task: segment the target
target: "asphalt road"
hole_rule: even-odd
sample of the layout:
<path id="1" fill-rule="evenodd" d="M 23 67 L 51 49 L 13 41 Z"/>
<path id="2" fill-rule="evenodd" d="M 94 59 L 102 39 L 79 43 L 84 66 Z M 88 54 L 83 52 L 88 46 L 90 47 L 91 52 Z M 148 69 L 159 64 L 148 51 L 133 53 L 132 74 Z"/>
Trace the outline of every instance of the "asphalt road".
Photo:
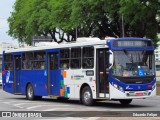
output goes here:
<path id="1" fill-rule="evenodd" d="M 155 97 L 151 98 L 143 99 L 134 99 L 130 105 L 125 105 L 127 106 L 122 105 L 117 101 L 111 101 L 97 102 L 95 106 L 85 106 L 79 103 L 80 102 L 76 100 L 72 100 L 60 101 L 56 100 L 46 97 L 41 100 L 33 101 L 26 100 L 25 96 L 19 95 L 13 95 L 5 92 L 0 89 L 0 111 L 41 111 L 45 112 L 52 111 L 88 111 L 86 112 L 92 111 L 96 111 L 105 112 L 103 111 L 112 112 L 116 112 L 118 113 L 120 111 L 154 111 L 160 111 L 160 96 Z M 96 119 L 98 118 L 93 118 Z"/>

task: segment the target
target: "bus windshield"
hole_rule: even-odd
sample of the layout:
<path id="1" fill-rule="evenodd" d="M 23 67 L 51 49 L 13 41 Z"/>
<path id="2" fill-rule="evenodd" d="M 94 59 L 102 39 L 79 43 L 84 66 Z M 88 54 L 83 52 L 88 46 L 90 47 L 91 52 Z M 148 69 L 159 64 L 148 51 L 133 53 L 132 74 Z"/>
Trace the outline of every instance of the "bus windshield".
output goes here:
<path id="1" fill-rule="evenodd" d="M 124 49 L 123 51 L 114 51 L 114 64 L 112 68 L 112 74 L 115 76 L 129 77 L 144 76 L 151 76 L 155 75 L 155 71 L 154 58 L 154 52 L 152 51 L 128 51 Z"/>

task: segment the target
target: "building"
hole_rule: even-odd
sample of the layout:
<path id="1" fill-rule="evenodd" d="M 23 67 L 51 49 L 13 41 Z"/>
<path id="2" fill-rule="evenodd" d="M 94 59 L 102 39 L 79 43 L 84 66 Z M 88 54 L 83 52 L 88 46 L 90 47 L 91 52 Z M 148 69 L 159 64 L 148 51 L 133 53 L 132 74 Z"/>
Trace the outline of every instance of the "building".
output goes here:
<path id="1" fill-rule="evenodd" d="M 155 58 L 156 62 L 160 62 L 160 42 L 157 43 L 158 46 L 155 50 Z"/>
<path id="2" fill-rule="evenodd" d="M 15 49 L 19 48 L 19 46 L 17 45 L 15 45 L 11 43 L 1 42 L 0 45 L 0 73 L 2 68 L 1 65 L 2 67 L 2 55 L 4 50 Z"/>
<path id="3" fill-rule="evenodd" d="M 156 62 L 160 62 L 160 41 L 158 42 L 157 43 L 158 46 L 155 50 L 155 58 Z M 160 39 L 160 34 L 158 34 L 158 38 Z"/>
<path id="4" fill-rule="evenodd" d="M 157 80 L 160 80 L 160 40 L 157 44 L 158 46 L 155 50 L 155 60 L 156 68 L 156 72 Z M 158 38 L 160 39 L 160 34 L 158 34 Z"/>

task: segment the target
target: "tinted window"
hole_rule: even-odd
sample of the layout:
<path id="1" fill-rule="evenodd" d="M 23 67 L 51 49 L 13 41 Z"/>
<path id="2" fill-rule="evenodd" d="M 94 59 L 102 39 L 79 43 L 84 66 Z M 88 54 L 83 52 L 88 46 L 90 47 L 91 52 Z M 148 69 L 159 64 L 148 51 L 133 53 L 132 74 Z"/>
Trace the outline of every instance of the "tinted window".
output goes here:
<path id="1" fill-rule="evenodd" d="M 60 52 L 60 65 L 61 69 L 68 69 L 69 67 L 70 51 L 69 49 L 61 49 Z"/>
<path id="2" fill-rule="evenodd" d="M 7 54 L 5 55 L 4 56 L 4 60 L 5 70 L 12 70 L 13 68 L 13 63 L 12 65 L 13 57 L 11 54 Z"/>
<path id="3" fill-rule="evenodd" d="M 48 64 L 50 65 L 50 69 L 53 70 L 58 69 L 58 53 L 50 53 L 49 57 L 50 61 L 49 59 L 50 63 Z"/>
<path id="4" fill-rule="evenodd" d="M 35 52 L 34 55 L 34 67 L 32 68 L 37 69 L 45 69 L 45 61 L 46 55 L 44 51 L 37 51 L 39 52 Z"/>
<path id="5" fill-rule="evenodd" d="M 83 47 L 83 52 L 82 63 L 82 67 L 85 68 L 93 68 L 94 66 L 94 47 L 90 46 L 86 47 Z"/>
<path id="6" fill-rule="evenodd" d="M 22 58 L 22 69 L 32 69 L 33 67 L 33 53 L 29 52 L 27 53 L 23 53 Z"/>
<path id="7" fill-rule="evenodd" d="M 71 68 L 76 69 L 81 68 L 81 48 L 80 47 L 78 48 L 71 48 Z"/>

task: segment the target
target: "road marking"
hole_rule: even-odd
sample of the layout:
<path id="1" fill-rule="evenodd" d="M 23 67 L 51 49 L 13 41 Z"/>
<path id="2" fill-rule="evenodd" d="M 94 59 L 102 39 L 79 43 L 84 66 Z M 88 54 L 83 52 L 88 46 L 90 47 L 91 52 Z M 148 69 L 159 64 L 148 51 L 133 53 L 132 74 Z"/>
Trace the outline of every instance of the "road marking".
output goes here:
<path id="1" fill-rule="evenodd" d="M 58 111 L 62 110 L 65 111 L 65 109 L 67 110 L 66 111 L 70 109 L 76 110 L 73 108 L 71 108 L 67 107 L 69 108 L 54 108 L 42 110 L 43 111 L 53 111 L 58 110 Z"/>
<path id="2" fill-rule="evenodd" d="M 20 103 L 18 104 L 13 104 L 14 107 L 21 108 L 25 108 L 19 105 L 23 105 L 27 103 Z"/>
<path id="3" fill-rule="evenodd" d="M 51 109 L 41 110 L 44 111 L 53 111 L 57 110 L 57 108 L 53 108 Z M 58 107 L 58 109 L 59 109 L 59 108 Z"/>
<path id="4" fill-rule="evenodd" d="M 27 109 L 32 109 L 45 106 L 51 106 L 49 105 L 36 105 L 38 106 L 34 106 L 26 108 Z"/>
<path id="5" fill-rule="evenodd" d="M 96 120 L 100 118 L 101 117 L 93 117 L 85 118 L 81 117 L 83 118 L 76 118 L 76 120 L 85 120 L 83 119 L 88 120 Z M 75 120 L 75 117 L 65 117 L 65 120 Z M 62 119 L 64 119 L 63 117 Z"/>
<path id="6" fill-rule="evenodd" d="M 61 108 L 54 108 L 42 110 L 43 111 L 56 111 L 54 110 L 63 111 L 69 111 L 67 110 L 74 111 L 84 111 L 83 107 L 82 109 L 77 109 L 71 106 L 70 107 L 64 108 L 65 107 Z M 89 109 L 87 110 L 91 111 L 91 109 Z M 99 111 L 101 111 L 100 109 Z M 85 107 L 85 109 L 86 109 L 86 108 Z"/>
<path id="7" fill-rule="evenodd" d="M 32 103 L 29 101 L 22 101 L 12 100 L 8 100 L 7 102 L 13 103 L 16 102 L 16 103 L 19 102 L 28 103 Z M 6 101 L 7 100 L 3 100 L 5 103 Z"/>
<path id="8" fill-rule="evenodd" d="M 20 105 L 30 104 L 36 104 L 34 103 L 19 103 L 17 104 L 13 104 L 13 106 L 20 108 L 25 108 Z"/>
<path id="9" fill-rule="evenodd" d="M 15 106 L 21 106 L 19 105 L 29 104 L 27 103 L 19 103 L 17 104 L 12 104 Z"/>
<path id="10" fill-rule="evenodd" d="M 45 106 L 56 107 L 67 107 L 71 105 L 55 105 L 49 104 L 47 105 L 39 105 L 26 108 L 28 109 L 32 109 Z"/>
<path id="11" fill-rule="evenodd" d="M 10 102 L 2 102 L 6 104 L 10 104 Z"/>
<path id="12" fill-rule="evenodd" d="M 17 106 L 13 106 L 15 107 L 23 109 L 25 107 Z"/>

